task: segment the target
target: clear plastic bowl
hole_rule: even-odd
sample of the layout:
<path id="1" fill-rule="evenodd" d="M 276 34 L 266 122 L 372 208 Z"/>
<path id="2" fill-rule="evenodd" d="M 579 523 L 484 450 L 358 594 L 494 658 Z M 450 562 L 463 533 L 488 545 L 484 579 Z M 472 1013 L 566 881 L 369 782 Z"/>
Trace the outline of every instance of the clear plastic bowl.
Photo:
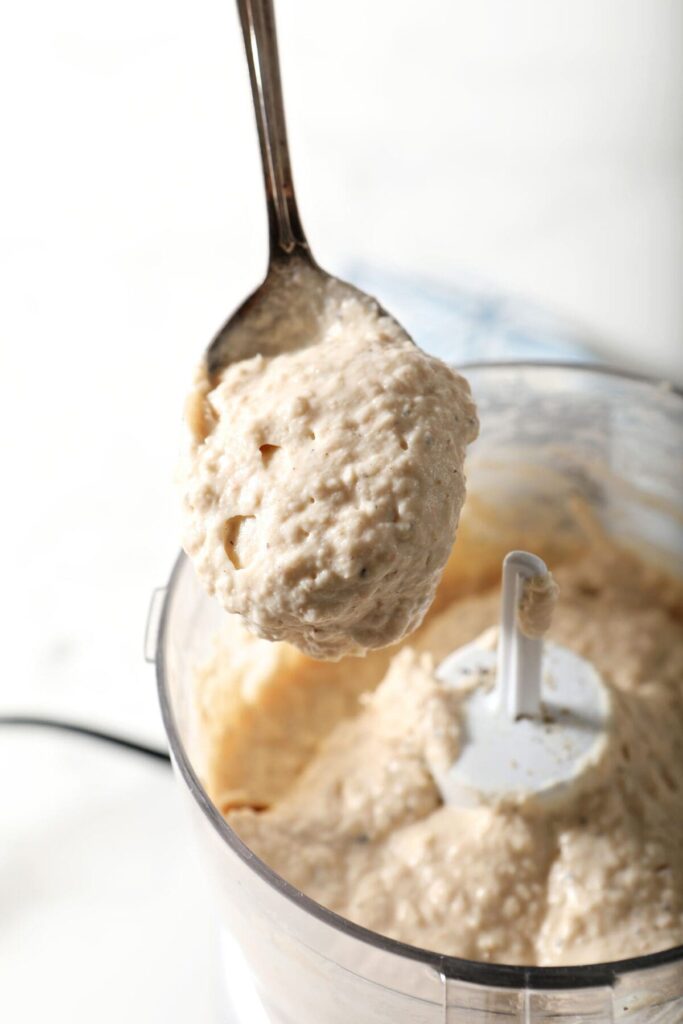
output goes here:
<path id="1" fill-rule="evenodd" d="M 208 798 L 187 753 L 194 749 L 192 702 L 193 670 L 206 655 L 223 613 L 201 588 L 187 560 L 181 555 L 157 604 L 155 655 L 161 706 L 177 776 L 190 808 L 215 900 L 225 975 L 235 1020 L 243 1024 L 498 1024 L 505 1022 L 672 1024 L 683 1021 L 683 947 L 633 959 L 578 967 L 534 968 L 479 963 L 440 955 L 395 941 L 355 925 L 320 906 L 278 876 L 243 844 Z M 487 364 L 465 368 L 481 413 L 482 430 L 468 461 L 468 487 L 509 521 L 511 508 L 525 509 L 525 528 L 534 515 L 540 528 L 572 529 L 564 511 L 572 495 L 580 495 L 610 532 L 626 542 L 643 544 L 680 571 L 683 554 L 683 499 L 680 469 L 683 446 L 683 395 L 668 385 L 592 367 L 551 364 Z"/>

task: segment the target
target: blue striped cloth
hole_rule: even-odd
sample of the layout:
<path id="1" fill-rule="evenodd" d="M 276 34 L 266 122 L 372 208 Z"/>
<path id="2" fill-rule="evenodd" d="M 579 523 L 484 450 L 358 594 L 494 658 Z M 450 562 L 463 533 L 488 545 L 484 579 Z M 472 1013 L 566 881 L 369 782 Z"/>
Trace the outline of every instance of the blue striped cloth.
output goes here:
<path id="1" fill-rule="evenodd" d="M 525 301 L 508 297 L 465 277 L 452 283 L 442 284 L 412 276 L 390 273 L 361 262 L 352 262 L 343 268 L 342 276 L 378 299 L 403 325 L 419 345 L 428 352 L 455 364 L 483 361 L 502 361 L 514 359 L 596 362 L 599 358 L 592 349 L 589 338 L 576 327 Z"/>

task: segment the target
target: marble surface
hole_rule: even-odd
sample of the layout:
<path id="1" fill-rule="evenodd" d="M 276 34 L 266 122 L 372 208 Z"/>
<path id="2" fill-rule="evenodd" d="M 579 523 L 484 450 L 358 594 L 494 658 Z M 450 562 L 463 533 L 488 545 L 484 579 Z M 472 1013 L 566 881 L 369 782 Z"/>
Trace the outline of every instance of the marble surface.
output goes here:
<path id="1" fill-rule="evenodd" d="M 150 591 L 166 578 L 176 551 L 177 523 L 172 482 L 185 386 L 201 346 L 262 273 L 265 247 L 258 163 L 243 56 L 232 3 L 122 0 L 119 5 L 36 1 L 9 8 L 0 42 L 2 158 L 0 193 L 2 302 L 3 568 L 6 582 L 0 708 L 70 716 L 162 743 L 152 670 L 142 659 L 142 636 Z M 484 0 L 478 4 L 361 2 L 330 4 L 280 4 L 284 72 L 302 214 L 321 262 L 400 300 L 429 345 L 462 328 L 470 350 L 499 357 L 522 332 L 528 341 L 681 378 L 683 243 L 683 7 L 675 0 Z M 161 766 L 63 736 L 2 731 L 0 740 L 0 1016 L 9 1022 L 219 1021 L 210 909 L 169 772 Z"/>

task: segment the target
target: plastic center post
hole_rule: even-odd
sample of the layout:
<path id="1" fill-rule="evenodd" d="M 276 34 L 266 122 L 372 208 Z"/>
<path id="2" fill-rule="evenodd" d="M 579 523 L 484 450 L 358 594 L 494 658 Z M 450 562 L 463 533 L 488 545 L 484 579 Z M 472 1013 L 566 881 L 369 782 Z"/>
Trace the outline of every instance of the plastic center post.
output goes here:
<path id="1" fill-rule="evenodd" d="M 550 579 L 545 562 L 531 553 L 516 551 L 507 555 L 503 564 L 501 627 L 488 631 L 476 641 L 452 653 L 440 664 L 436 675 L 449 686 L 464 690 L 460 755 L 448 771 L 434 773 L 445 802 L 466 807 L 509 799 L 523 800 L 534 797 L 545 802 L 561 801 L 581 776 L 599 761 L 606 747 L 611 708 L 609 695 L 593 665 L 569 650 L 538 636 L 524 635 L 519 624 L 519 606 L 526 581 Z"/>

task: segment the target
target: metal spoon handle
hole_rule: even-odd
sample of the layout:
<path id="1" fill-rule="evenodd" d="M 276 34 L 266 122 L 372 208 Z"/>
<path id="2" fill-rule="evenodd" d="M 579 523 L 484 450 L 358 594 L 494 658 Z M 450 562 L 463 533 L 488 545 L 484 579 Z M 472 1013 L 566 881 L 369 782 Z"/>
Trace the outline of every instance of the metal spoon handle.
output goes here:
<path id="1" fill-rule="evenodd" d="M 310 259 L 309 249 L 299 217 L 294 190 L 288 147 L 280 74 L 274 12 L 272 0 L 236 0 L 243 31 L 261 152 L 268 213 L 271 262 L 297 253 Z"/>

